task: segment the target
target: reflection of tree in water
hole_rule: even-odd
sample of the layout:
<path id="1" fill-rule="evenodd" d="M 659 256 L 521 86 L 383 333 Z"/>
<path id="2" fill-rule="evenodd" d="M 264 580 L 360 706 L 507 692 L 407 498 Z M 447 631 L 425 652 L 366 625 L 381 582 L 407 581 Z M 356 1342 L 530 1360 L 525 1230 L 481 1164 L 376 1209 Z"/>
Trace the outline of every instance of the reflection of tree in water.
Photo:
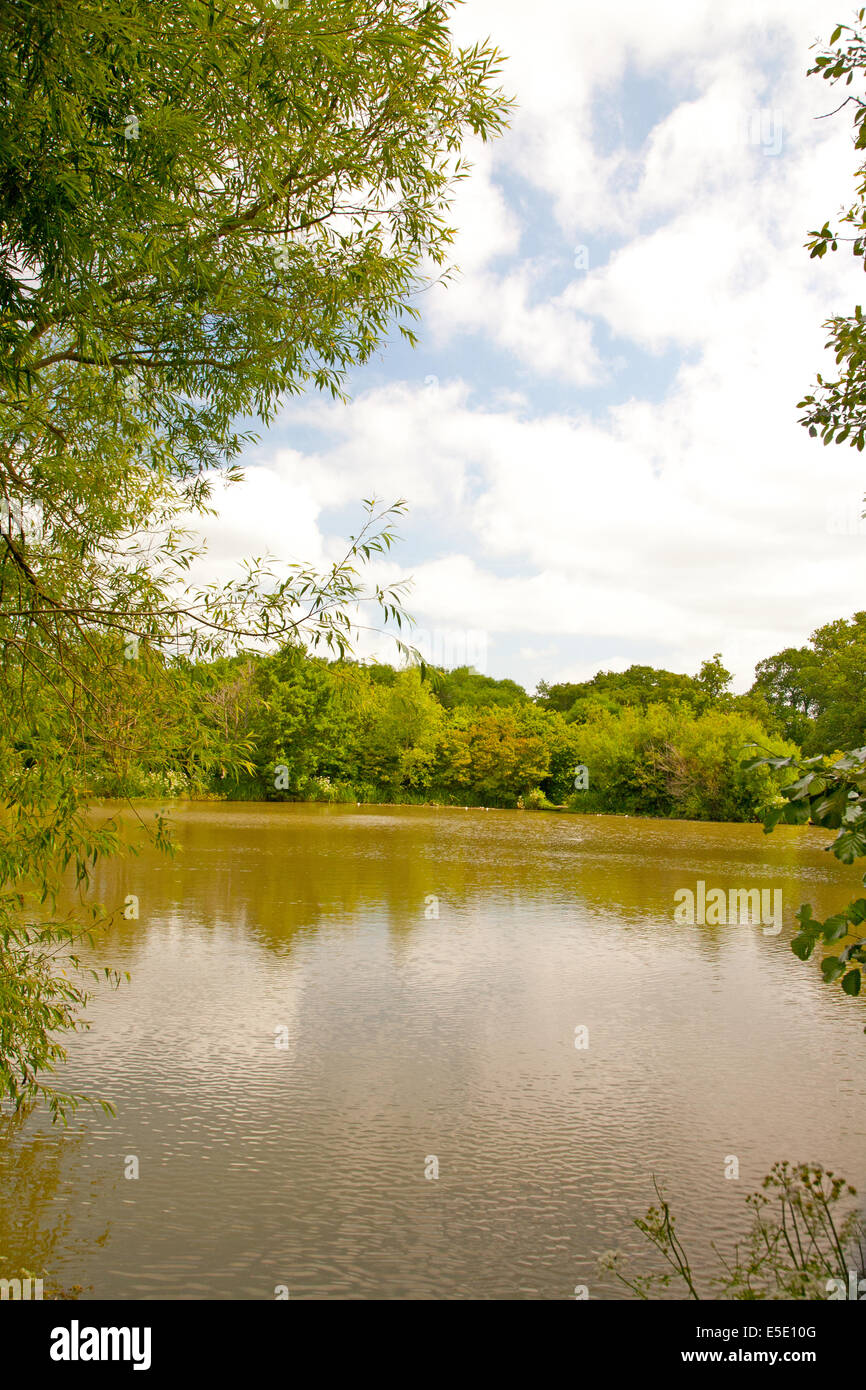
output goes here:
<path id="1" fill-rule="evenodd" d="M 708 887 L 777 886 L 796 895 L 805 879 L 819 909 L 845 874 L 840 865 L 827 865 L 822 843 L 797 834 L 769 845 L 757 826 L 596 817 L 536 817 L 534 813 L 391 808 L 237 806 L 229 803 L 218 806 L 187 804 L 173 808 L 179 854 L 171 860 L 147 847 L 138 858 L 101 864 L 94 885 L 94 896 L 114 908 L 131 893 L 141 898 L 141 923 L 120 921 L 111 937 L 111 960 L 134 973 L 151 922 L 179 920 L 241 932 L 269 950 L 285 955 L 319 929 L 374 918 L 384 920 L 399 941 L 425 928 L 424 906 L 430 893 L 440 898 L 442 918 L 507 902 L 516 910 L 553 897 L 569 911 L 600 911 L 621 921 L 667 923 L 672 940 L 693 939 L 703 955 L 716 956 L 731 938 L 729 930 L 702 929 L 686 936 L 673 920 L 675 890 L 704 878 Z"/>
<path id="2" fill-rule="evenodd" d="M 40 1132 L 28 1124 L 32 1114 L 23 1108 L 17 1114 L 0 1116 L 0 1278 L 41 1278 L 44 1282 L 44 1298 L 73 1299 L 83 1290 L 81 1285 L 65 1285 L 56 1272 L 57 1261 L 62 1258 L 67 1267 L 71 1255 L 86 1248 L 91 1238 L 70 1236 L 70 1223 L 75 1208 L 67 1196 L 71 1189 L 69 1165 L 84 1136 L 65 1131 Z M 102 1245 L 108 1237 L 110 1225 L 95 1240 Z"/>

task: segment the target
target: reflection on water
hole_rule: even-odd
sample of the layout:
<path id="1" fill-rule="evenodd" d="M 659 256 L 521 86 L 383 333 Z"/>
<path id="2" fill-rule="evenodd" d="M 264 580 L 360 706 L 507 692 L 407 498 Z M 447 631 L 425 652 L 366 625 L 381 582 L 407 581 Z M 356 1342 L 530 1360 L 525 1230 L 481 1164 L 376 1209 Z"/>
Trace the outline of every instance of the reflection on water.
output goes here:
<path id="1" fill-rule="evenodd" d="M 81 1136 L 40 1133 L 38 1127 L 29 1126 L 26 1110 L 0 1120 L 0 1277 L 12 1280 L 31 1277 L 42 1278 L 44 1298 L 74 1298 L 81 1290 L 66 1286 L 55 1274 L 60 1264 L 69 1269 L 71 1256 L 81 1268 L 89 1258 L 89 1244 L 105 1244 L 110 1230 L 99 1219 L 100 1176 L 94 1174 L 87 1190 L 80 1169 L 75 1177 L 76 1152 L 81 1146 Z M 85 1206 L 89 1205 L 95 1217 L 88 1224 L 81 1220 Z M 73 1214 L 78 1211 L 77 1233 L 72 1234 Z"/>
<path id="2" fill-rule="evenodd" d="M 795 910 L 805 898 L 820 917 L 848 899 L 853 875 L 823 851 L 824 835 L 787 827 L 765 837 L 760 827 L 450 809 L 204 804 L 174 809 L 180 852 L 173 861 L 151 853 L 102 867 L 97 896 L 112 904 L 137 895 L 141 918 L 119 923 L 100 953 L 133 980 L 94 1002 L 91 1033 L 74 1038 L 62 1084 L 113 1098 L 118 1116 L 78 1114 L 65 1134 L 34 1117 L 0 1151 L 1 1246 L 11 1265 L 43 1269 L 94 1297 L 271 1298 L 282 1283 L 293 1297 L 568 1298 L 582 1282 L 598 1297 L 622 1296 L 596 1269 L 597 1257 L 610 1247 L 641 1251 L 630 1221 L 650 1203 L 652 1172 L 664 1178 L 697 1270 L 712 1239 L 724 1242 L 744 1227 L 744 1198 L 778 1157 L 821 1160 L 861 1186 L 866 1172 L 858 1077 L 864 1006 L 821 984 L 818 969 L 798 963 L 788 948 Z M 675 926 L 673 894 L 701 879 L 710 887 L 782 888 L 785 928 L 776 938 L 753 926 Z M 740 1182 L 724 1180 L 725 1157 L 739 1156 Z M 139 1179 L 124 1178 L 131 1155 L 139 1159 Z M 574 1047 L 578 1027 L 588 1028 L 589 1048 Z M 434 1155 L 440 1177 L 424 1178 Z"/>

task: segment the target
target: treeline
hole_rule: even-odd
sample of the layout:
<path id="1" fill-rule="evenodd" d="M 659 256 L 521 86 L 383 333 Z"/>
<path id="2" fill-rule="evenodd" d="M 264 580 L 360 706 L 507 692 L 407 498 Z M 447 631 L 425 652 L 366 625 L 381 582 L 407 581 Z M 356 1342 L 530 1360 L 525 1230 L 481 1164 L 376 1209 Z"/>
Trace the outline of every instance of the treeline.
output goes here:
<path id="1" fill-rule="evenodd" d="M 637 664 L 622 672 L 602 672 L 583 683 L 540 684 L 532 697 L 514 680 L 489 678 L 465 666 L 451 671 L 321 659 L 291 645 L 272 655 L 249 655 L 207 663 L 175 665 L 176 698 L 172 710 L 150 709 L 144 696 L 149 684 L 138 661 L 129 663 L 128 705 L 112 711 L 116 737 L 102 723 L 102 744 L 115 752 L 90 759 L 84 772 L 90 789 L 105 796 L 177 795 L 354 802 L 436 803 L 494 807 L 563 808 L 695 819 L 751 820 L 776 797 L 777 784 L 767 768 L 743 770 L 752 745 L 779 756 L 866 742 L 866 613 L 820 627 L 804 648 L 788 649 L 758 664 L 754 687 L 743 696 L 730 693 L 731 676 L 716 654 L 693 677 Z M 136 751 L 154 741 L 134 736 L 145 719 L 164 721 L 163 756 L 158 765 Z"/>
<path id="2" fill-rule="evenodd" d="M 533 697 L 514 681 L 493 679 L 466 667 L 449 671 L 321 659 L 289 645 L 278 653 L 175 666 L 176 698 L 170 717 L 172 739 L 158 765 L 137 755 L 137 747 L 153 742 L 132 736 L 144 719 L 167 719 L 166 709 L 150 710 L 141 697 L 148 681 L 136 679 L 136 662 L 130 663 L 130 707 L 112 711 L 118 737 L 108 740 L 114 756 L 90 759 L 84 771 L 89 789 L 98 795 L 224 797 L 229 799 L 417 803 L 542 809 L 550 807 L 695 819 L 750 820 L 776 797 L 776 781 L 766 768 L 743 770 L 752 744 L 782 756 L 796 751 L 765 693 L 729 694 L 730 675 L 714 656 L 694 678 L 640 665 L 621 673 L 604 672 L 583 684 L 540 685 Z"/>

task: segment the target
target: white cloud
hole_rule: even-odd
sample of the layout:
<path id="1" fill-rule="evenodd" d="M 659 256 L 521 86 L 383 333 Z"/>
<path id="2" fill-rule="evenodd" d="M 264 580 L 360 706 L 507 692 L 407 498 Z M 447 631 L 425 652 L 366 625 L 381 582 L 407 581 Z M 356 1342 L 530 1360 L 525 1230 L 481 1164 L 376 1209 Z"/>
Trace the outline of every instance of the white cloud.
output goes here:
<path id="1" fill-rule="evenodd" d="M 315 498 L 312 483 L 314 472 L 309 461 L 295 451 L 284 450 L 270 464 L 249 468 L 242 483 L 226 486 L 218 481 L 212 499 L 217 516 L 188 519 L 187 526 L 201 536 L 207 547 L 206 557 L 195 564 L 194 576 L 197 581 L 208 583 L 239 575 L 238 561 L 248 558 L 271 556 L 321 565 L 325 562 L 327 550 L 319 526 L 322 498 Z"/>
<path id="2" fill-rule="evenodd" d="M 712 410 L 718 380 L 705 370 L 690 369 L 691 380 L 659 408 L 637 402 L 619 407 L 603 425 L 586 418 L 558 416 L 528 419 L 516 409 L 477 409 L 459 383 L 437 393 L 433 411 L 428 390 L 401 385 L 369 393 L 347 408 L 325 405 L 316 411 L 320 424 L 334 427 L 333 446 L 319 449 L 314 476 L 324 496 L 351 502 L 375 483 L 398 483 L 436 556 L 418 563 L 400 553 L 375 573 L 390 580 L 410 567 L 416 583 L 408 605 L 424 628 L 485 630 L 493 643 L 502 634 L 619 639 L 668 646 L 686 670 L 719 648 L 746 679 L 755 660 L 804 635 L 816 624 L 856 606 L 866 567 L 855 536 L 843 549 L 817 499 L 827 493 L 854 497 L 862 486 L 860 456 L 843 450 L 827 451 L 825 471 L 816 475 L 814 448 L 788 409 L 782 413 L 759 375 L 736 374 L 722 387 L 751 419 L 767 413 L 756 438 L 745 435 L 736 409 Z M 271 487 L 298 467 L 298 457 L 287 453 L 268 470 Z M 455 520 L 466 550 L 453 550 Z"/>

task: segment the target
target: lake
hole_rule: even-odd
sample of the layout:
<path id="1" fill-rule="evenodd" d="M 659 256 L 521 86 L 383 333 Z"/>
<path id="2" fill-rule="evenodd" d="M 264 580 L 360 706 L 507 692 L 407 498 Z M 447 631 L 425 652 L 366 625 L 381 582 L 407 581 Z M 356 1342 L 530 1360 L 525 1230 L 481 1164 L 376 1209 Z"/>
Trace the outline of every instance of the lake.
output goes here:
<path id="1" fill-rule="evenodd" d="M 66 1131 L 32 1115 L 0 1154 L 0 1247 L 8 1262 L 83 1288 L 82 1298 L 271 1299 L 280 1285 L 294 1298 L 564 1299 L 584 1284 L 593 1299 L 628 1296 L 596 1263 L 614 1246 L 635 1255 L 635 1270 L 657 1265 L 631 1223 L 653 1200 L 651 1174 L 664 1182 L 695 1270 L 708 1271 L 711 1239 L 726 1245 L 747 1226 L 745 1199 L 776 1159 L 819 1160 L 862 1188 L 866 1174 L 862 1093 L 864 1004 L 822 984 L 816 964 L 801 964 L 789 950 L 795 909 L 806 899 L 820 917 L 849 901 L 860 878 L 825 852 L 826 834 L 786 826 L 766 837 L 760 827 L 450 808 L 203 803 L 171 807 L 180 852 L 171 860 L 152 851 L 101 866 L 97 897 L 113 906 L 136 895 L 139 919 L 119 921 L 97 956 L 132 975 L 116 992 L 100 987 L 58 1083 L 112 1099 L 117 1116 L 79 1110 Z M 722 926 L 674 923 L 674 894 L 701 881 L 710 887 L 781 889 L 785 924 L 777 935 L 757 922 Z M 739 1162 L 739 1180 L 724 1177 L 729 1155 Z"/>

